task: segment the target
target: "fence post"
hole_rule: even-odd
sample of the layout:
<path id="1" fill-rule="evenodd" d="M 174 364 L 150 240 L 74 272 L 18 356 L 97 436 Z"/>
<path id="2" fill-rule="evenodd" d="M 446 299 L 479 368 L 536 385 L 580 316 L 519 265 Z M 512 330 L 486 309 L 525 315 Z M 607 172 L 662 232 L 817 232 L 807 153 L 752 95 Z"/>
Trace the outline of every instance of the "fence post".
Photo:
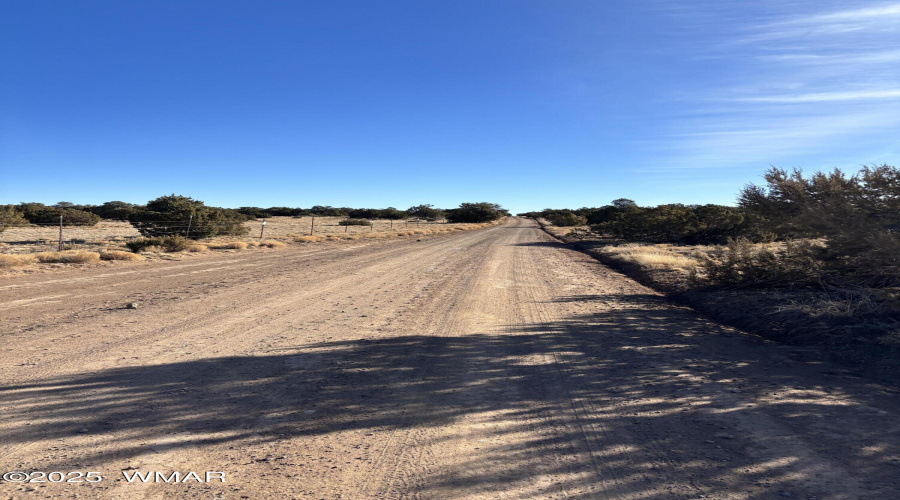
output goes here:
<path id="1" fill-rule="evenodd" d="M 371 220 L 370 228 L 370 232 L 374 231 L 375 221 L 373 220 Z"/>
<path id="2" fill-rule="evenodd" d="M 311 218 L 311 222 L 310 235 L 313 235 L 314 233 L 314 228 L 315 216 L 312 216 Z"/>
<path id="3" fill-rule="evenodd" d="M 186 231 L 185 238 L 189 238 L 190 229 L 191 229 L 193 215 L 189 215 L 189 220 Z"/>
<path id="4" fill-rule="evenodd" d="M 59 226 L 59 234 L 58 251 L 62 251 L 63 233 L 63 216 L 61 213 L 60 217 Z"/>
<path id="5" fill-rule="evenodd" d="M 264 220 L 263 220 L 261 225 L 261 229 L 259 239 L 262 240 L 263 238 L 264 230 L 267 222 Z"/>

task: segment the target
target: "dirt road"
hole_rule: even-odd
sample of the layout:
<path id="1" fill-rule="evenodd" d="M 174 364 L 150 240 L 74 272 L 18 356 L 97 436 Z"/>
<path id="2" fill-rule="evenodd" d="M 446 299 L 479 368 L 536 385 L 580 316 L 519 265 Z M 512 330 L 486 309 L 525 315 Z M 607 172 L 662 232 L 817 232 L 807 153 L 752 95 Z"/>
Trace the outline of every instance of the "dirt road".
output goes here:
<path id="1" fill-rule="evenodd" d="M 641 498 L 788 498 L 813 499 L 900 498 L 900 399 L 894 390 L 869 383 L 815 357 L 735 332 L 670 305 L 657 294 L 552 241 L 529 220 L 513 219 L 501 226 L 440 237 L 300 247 L 212 256 L 182 262 L 144 263 L 8 278 L 0 282 L 2 333 L 0 409 L 0 464 L 9 471 L 99 471 L 105 478 L 97 483 L 0 483 L 0 493 L 9 497 L 152 498 Z M 126 482 L 123 473 L 224 471 L 227 483 Z"/>

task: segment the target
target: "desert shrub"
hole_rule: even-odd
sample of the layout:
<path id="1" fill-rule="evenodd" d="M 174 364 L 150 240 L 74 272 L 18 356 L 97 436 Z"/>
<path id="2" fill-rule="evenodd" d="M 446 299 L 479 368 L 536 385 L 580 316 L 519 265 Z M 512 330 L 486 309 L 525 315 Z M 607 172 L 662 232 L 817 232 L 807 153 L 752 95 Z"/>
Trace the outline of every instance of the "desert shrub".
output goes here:
<path id="1" fill-rule="evenodd" d="M 159 239 L 158 246 L 162 247 L 167 252 L 178 252 L 186 250 L 192 244 L 191 240 L 179 235 L 170 235 Z"/>
<path id="2" fill-rule="evenodd" d="M 224 235 L 245 235 L 248 230 L 243 224 L 246 220 L 246 216 L 234 210 L 208 207 L 201 201 L 182 196 L 171 195 L 161 197 L 148 202 L 145 209 L 132 214 L 129 218 L 132 224 L 143 236 L 152 237 L 179 234 L 186 234 L 193 239 Z"/>
<path id="3" fill-rule="evenodd" d="M 144 251 L 151 247 L 158 247 L 167 252 L 177 252 L 187 250 L 191 244 L 191 240 L 179 235 L 173 235 L 161 237 L 144 237 L 131 240 L 124 244 L 132 251 L 136 253 Z"/>
<path id="4" fill-rule="evenodd" d="M 130 252 L 118 251 L 108 251 L 100 253 L 100 260 L 124 260 L 131 261 L 144 260 L 144 257 L 138 254 Z"/>
<path id="5" fill-rule="evenodd" d="M 254 221 L 258 218 L 256 216 L 243 213 L 235 209 L 220 208 L 228 217 L 233 218 L 237 220 L 250 221 Z"/>
<path id="6" fill-rule="evenodd" d="M 406 210 L 408 216 L 420 219 L 432 221 L 444 218 L 444 211 L 436 208 L 429 204 L 422 204 L 424 205 L 413 206 Z"/>
<path id="7" fill-rule="evenodd" d="M 619 212 L 619 211 L 610 205 L 607 205 L 602 207 L 585 207 L 575 210 L 574 213 L 581 216 L 585 217 L 587 224 L 594 225 L 605 223 L 615 219 Z"/>
<path id="8" fill-rule="evenodd" d="M 42 263 L 97 263 L 100 259 L 100 253 L 77 250 L 66 250 L 59 252 L 42 252 L 35 255 L 38 261 Z"/>
<path id="9" fill-rule="evenodd" d="M 141 237 L 143 238 L 138 238 L 125 242 L 125 246 L 129 248 L 131 251 L 136 253 L 144 251 L 149 247 L 153 246 L 157 246 L 159 242 L 159 238 L 151 238 Z"/>
<path id="10" fill-rule="evenodd" d="M 774 167 L 765 174 L 766 187 L 749 185 L 740 193 L 739 204 L 743 209 L 759 217 L 768 229 L 783 237 L 826 238 L 827 244 L 821 256 L 825 267 L 833 277 L 844 280 L 851 280 L 865 286 L 895 286 L 900 283 L 900 169 L 886 165 L 875 167 L 865 167 L 851 177 L 836 169 L 829 173 L 818 172 L 806 177 L 799 169 L 789 172 Z"/>
<path id="11" fill-rule="evenodd" d="M 51 207 L 38 203 L 21 203 L 17 208 L 29 222 L 36 224 L 58 224 L 62 215 L 64 225 L 75 225 L 94 226 L 100 221 L 101 217 L 93 213 L 66 207 Z"/>
<path id="12" fill-rule="evenodd" d="M 396 208 L 392 207 L 389 207 L 378 211 L 378 218 L 392 220 L 399 220 L 403 219 L 407 217 L 407 213 Z"/>
<path id="13" fill-rule="evenodd" d="M 373 224 L 370 220 L 355 218 L 350 218 L 342 220 L 337 224 L 343 226 L 370 226 Z"/>
<path id="14" fill-rule="evenodd" d="M 756 286 L 788 286 L 807 285 L 818 282 L 821 277 L 822 265 L 817 255 L 822 249 L 807 240 L 786 241 L 782 250 L 773 250 L 761 245 L 755 245 L 746 238 L 730 239 L 726 246 L 717 246 L 710 255 L 698 254 L 699 264 L 697 271 L 691 274 L 691 282 L 700 285 Z"/>
<path id="15" fill-rule="evenodd" d="M 353 209 L 345 208 L 338 208 L 330 206 L 322 206 L 316 205 L 307 210 L 308 213 L 312 215 L 325 217 L 326 216 L 336 217 L 343 216 L 348 216 Z"/>
<path id="16" fill-rule="evenodd" d="M 90 207 L 88 210 L 104 219 L 116 219 L 125 220 L 142 208 L 133 204 L 120 201 L 110 201 L 102 204 L 102 205 Z"/>
<path id="17" fill-rule="evenodd" d="M 347 216 L 352 219 L 372 219 L 379 218 L 380 210 L 376 209 L 366 208 L 359 209 L 354 209 L 349 212 Z"/>
<path id="18" fill-rule="evenodd" d="M 259 207 L 241 207 L 234 210 L 246 216 L 251 220 L 261 218 L 269 218 L 273 216 L 265 210 Z M 293 213 L 288 215 L 294 215 Z"/>
<path id="19" fill-rule="evenodd" d="M 18 211 L 22 213 L 25 218 L 30 221 L 32 217 L 36 217 L 42 212 L 53 209 L 42 203 L 30 202 L 24 202 L 14 206 Z"/>
<path id="20" fill-rule="evenodd" d="M 772 236 L 761 230 L 758 218 L 747 214 L 740 208 L 709 204 L 705 205 L 666 204 L 653 207 L 642 207 L 635 205 L 628 205 L 617 208 L 615 218 L 591 227 L 596 232 L 601 232 L 632 241 L 642 241 L 660 243 L 708 244 L 724 244 L 731 238 L 742 237 L 752 241 L 769 241 Z"/>
<path id="21" fill-rule="evenodd" d="M 9 205 L 0 207 L 0 233 L 8 227 L 20 226 L 27 225 L 29 222 L 20 211 L 16 210 L 13 206 Z"/>
<path id="22" fill-rule="evenodd" d="M 577 226 L 586 224 L 587 220 L 586 217 L 578 215 L 570 210 L 544 210 L 544 218 L 546 219 L 552 224 L 556 226 Z"/>
<path id="23" fill-rule="evenodd" d="M 269 207 L 271 208 L 262 209 L 262 212 L 270 216 L 300 216 L 307 215 L 307 211 L 299 208 L 281 207 Z"/>
<path id="24" fill-rule="evenodd" d="M 457 209 L 446 210 L 446 217 L 448 222 L 455 223 L 480 223 L 494 221 L 510 214 L 498 204 L 482 202 L 480 203 L 462 203 Z"/>

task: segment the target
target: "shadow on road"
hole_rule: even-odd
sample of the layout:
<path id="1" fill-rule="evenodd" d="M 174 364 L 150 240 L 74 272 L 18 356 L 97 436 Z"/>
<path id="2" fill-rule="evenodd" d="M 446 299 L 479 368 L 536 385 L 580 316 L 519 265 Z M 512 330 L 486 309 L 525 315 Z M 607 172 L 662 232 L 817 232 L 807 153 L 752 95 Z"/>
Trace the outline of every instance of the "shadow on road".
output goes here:
<path id="1" fill-rule="evenodd" d="M 891 397 L 862 394 L 860 381 L 838 375 L 826 376 L 827 367 L 803 366 L 772 346 L 751 342 L 699 321 L 683 321 L 687 311 L 657 308 L 658 296 L 563 297 L 564 301 L 617 300 L 621 307 L 601 314 L 576 316 L 561 322 L 507 326 L 506 331 L 451 337 L 408 335 L 382 339 L 310 344 L 264 356 L 215 358 L 152 366 L 126 367 L 0 388 L 5 417 L 15 430 L 2 438 L 5 446 L 40 441 L 49 443 L 87 434 L 100 439 L 115 432 L 127 437 L 110 452 L 104 447 L 69 450 L 84 465 L 146 453 L 146 444 L 175 435 L 184 437 L 176 446 L 202 446 L 214 443 L 276 441 L 286 436 L 322 436 L 342 430 L 393 431 L 419 426 L 438 428 L 463 418 L 502 412 L 504 422 L 496 431 L 512 436 L 543 422 L 551 424 L 552 432 L 527 434 L 536 437 L 529 441 L 482 443 L 468 465 L 433 474 L 421 488 L 463 493 L 501 491 L 515 481 L 561 477 L 540 487 L 533 496 L 546 497 L 570 487 L 599 488 L 601 477 L 605 488 L 638 498 L 675 498 L 713 492 L 750 496 L 747 489 L 770 487 L 773 499 L 779 491 L 827 498 L 827 491 L 810 490 L 804 479 L 822 483 L 823 470 L 811 449 L 875 478 L 897 473 L 897 429 L 879 423 L 876 409 L 890 404 Z M 481 474 L 485 463 L 502 466 L 503 474 Z M 835 428 L 845 430 L 844 435 L 831 435 Z M 836 396 L 851 404 L 834 404 Z"/>

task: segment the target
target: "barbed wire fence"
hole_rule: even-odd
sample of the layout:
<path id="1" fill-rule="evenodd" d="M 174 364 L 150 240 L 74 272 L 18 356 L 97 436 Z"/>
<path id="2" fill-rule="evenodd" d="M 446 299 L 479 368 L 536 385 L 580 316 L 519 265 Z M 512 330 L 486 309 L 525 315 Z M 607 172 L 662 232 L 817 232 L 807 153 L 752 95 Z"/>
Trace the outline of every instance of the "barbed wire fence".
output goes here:
<path id="1" fill-rule="evenodd" d="M 45 245 L 54 243 L 58 252 L 66 248 L 74 248 L 80 244 L 94 244 L 115 238 L 127 240 L 141 237 L 141 224 L 153 225 L 153 233 L 160 236 L 183 236 L 190 239 L 191 235 L 214 233 L 212 237 L 230 235 L 216 235 L 220 230 L 234 228 L 235 222 L 212 223 L 208 221 L 198 222 L 191 217 L 180 220 L 155 220 L 133 221 L 118 219 L 103 219 L 98 223 L 92 224 L 74 221 L 66 221 L 63 215 L 58 222 L 41 222 L 17 225 L 0 225 L 0 243 L 41 243 Z M 447 221 L 431 221 L 420 219 L 403 219 L 399 220 L 369 219 L 370 225 L 366 226 L 343 225 L 339 222 L 349 218 L 328 216 L 309 216 L 309 224 L 296 224 L 271 218 L 246 221 L 241 224 L 248 229 L 247 236 L 262 240 L 268 232 L 271 235 L 281 229 L 293 230 L 296 232 L 272 237 L 282 237 L 304 233 L 310 235 L 370 231 L 383 230 L 406 229 L 423 225 L 442 224 Z M 12 229 L 47 229 L 46 234 L 31 235 L 35 240 L 11 242 L 4 237 Z M 258 228 L 259 232 L 257 237 L 254 229 Z M 120 234 L 105 234 L 117 231 Z M 292 219 L 304 219 L 308 217 L 298 217 Z M 110 224 L 119 224 L 115 228 Z M 85 232 L 94 233 L 86 236 Z M 303 226 L 308 227 L 308 231 Z"/>

